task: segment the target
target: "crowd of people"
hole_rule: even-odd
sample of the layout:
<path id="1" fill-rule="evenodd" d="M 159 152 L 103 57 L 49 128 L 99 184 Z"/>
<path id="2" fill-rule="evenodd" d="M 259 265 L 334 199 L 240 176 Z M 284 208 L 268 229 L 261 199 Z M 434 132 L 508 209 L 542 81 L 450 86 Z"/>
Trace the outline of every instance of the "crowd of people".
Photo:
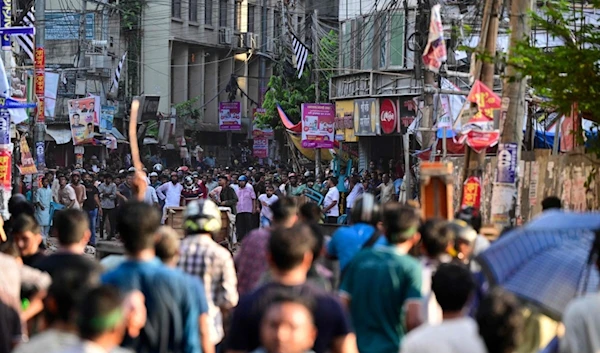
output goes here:
<path id="1" fill-rule="evenodd" d="M 0 244 L 0 352 L 28 353 L 47 352 L 161 352 L 347 353 L 360 352 L 405 353 L 422 352 L 515 353 L 522 343 L 524 324 L 521 305 L 514 296 L 488 284 L 473 258 L 491 244 L 480 234 L 481 218 L 475 209 L 462 209 L 452 221 L 423 218 L 417 205 L 382 197 L 391 179 L 383 174 L 380 193 L 363 190 L 346 206 L 347 223 L 328 236 L 320 223 L 338 217 L 332 210 L 340 211 L 339 198 L 330 195 L 338 183 L 332 175 L 324 188 L 307 174 L 302 177 L 276 170 L 249 169 L 242 174 L 217 168 L 209 172 L 179 171 L 105 173 L 97 176 L 73 171 L 70 175 L 47 173 L 33 200 L 17 194 L 10 201 L 11 218 L 3 224 L 8 239 Z M 94 220 L 109 221 L 108 236 L 117 235 L 125 253 L 100 260 L 85 255 L 85 247 L 104 235 L 104 226 L 100 226 L 101 235 L 95 235 Z M 213 240 L 222 227 L 221 207 L 229 207 L 236 215 L 240 245 L 234 253 Z M 185 206 L 183 239 L 174 229 L 164 225 L 163 208 L 176 204 Z M 309 187 L 325 195 L 323 208 L 312 202 L 300 203 L 298 197 Z M 42 243 L 50 236 L 58 240 L 58 251 L 46 255 Z M 358 177 L 351 177 L 346 203 L 359 184 Z M 576 337 L 595 338 L 568 326 Z M 182 192 L 197 189 L 194 198 Z"/>

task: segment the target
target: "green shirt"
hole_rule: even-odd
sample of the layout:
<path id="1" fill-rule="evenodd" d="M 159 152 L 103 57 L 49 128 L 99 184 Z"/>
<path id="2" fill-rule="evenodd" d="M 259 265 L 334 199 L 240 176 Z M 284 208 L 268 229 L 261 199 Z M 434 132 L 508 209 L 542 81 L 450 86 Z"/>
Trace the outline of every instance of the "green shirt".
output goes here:
<path id="1" fill-rule="evenodd" d="M 401 254 L 393 247 L 377 247 L 363 250 L 357 254 L 348 266 L 340 288 L 342 293 L 350 298 L 350 311 L 357 338 L 359 352 L 395 353 L 399 352 L 401 340 L 405 334 L 403 306 L 408 299 L 421 299 L 421 290 L 422 274 L 420 264 L 416 259 L 408 255 Z"/>

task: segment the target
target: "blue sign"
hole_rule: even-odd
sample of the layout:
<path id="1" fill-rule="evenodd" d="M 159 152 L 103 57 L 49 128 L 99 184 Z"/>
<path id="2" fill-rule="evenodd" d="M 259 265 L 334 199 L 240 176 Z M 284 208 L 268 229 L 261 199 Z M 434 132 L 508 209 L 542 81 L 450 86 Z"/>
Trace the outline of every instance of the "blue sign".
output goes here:
<path id="1" fill-rule="evenodd" d="M 2 0 L 2 11 L 0 17 L 0 27 L 4 28 L 11 26 L 11 14 L 12 0 Z M 8 51 L 12 50 L 10 36 L 11 35 L 5 34 L 1 38 L 1 44 L 2 50 Z"/>
<path id="2" fill-rule="evenodd" d="M 0 145 L 6 145 L 10 144 L 10 114 L 8 110 L 6 109 L 0 109 Z"/>
<path id="3" fill-rule="evenodd" d="M 37 142 L 36 143 L 36 165 L 39 171 L 46 167 L 45 166 L 45 145 L 43 141 L 39 141 Z"/>
<path id="4" fill-rule="evenodd" d="M 0 109 L 21 109 L 36 108 L 38 104 L 34 103 L 22 103 L 12 98 L 10 98 L 0 97 Z"/>
<path id="5" fill-rule="evenodd" d="M 79 38 L 80 14 L 73 12 L 45 12 L 45 40 L 78 40 Z M 86 13 L 85 26 L 86 40 L 90 40 L 94 39 L 94 31 L 95 13 Z"/>
<path id="6" fill-rule="evenodd" d="M 516 183 L 517 174 L 518 156 L 518 144 L 514 143 L 500 143 L 498 146 L 498 152 L 497 169 L 495 181 L 497 183 L 512 184 Z"/>

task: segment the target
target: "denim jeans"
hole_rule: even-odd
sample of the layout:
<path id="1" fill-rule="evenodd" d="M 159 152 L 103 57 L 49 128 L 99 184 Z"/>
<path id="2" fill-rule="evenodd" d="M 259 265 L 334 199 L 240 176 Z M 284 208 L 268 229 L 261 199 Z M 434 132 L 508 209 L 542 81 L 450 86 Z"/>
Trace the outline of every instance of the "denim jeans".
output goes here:
<path id="1" fill-rule="evenodd" d="M 96 244 L 96 223 L 98 216 L 98 209 L 95 209 L 91 211 L 87 211 L 89 219 L 89 222 L 91 234 L 90 243 L 94 245 Z"/>
<path id="2" fill-rule="evenodd" d="M 271 226 L 271 220 L 264 216 L 260 216 L 260 226 L 261 228 L 265 228 Z"/>

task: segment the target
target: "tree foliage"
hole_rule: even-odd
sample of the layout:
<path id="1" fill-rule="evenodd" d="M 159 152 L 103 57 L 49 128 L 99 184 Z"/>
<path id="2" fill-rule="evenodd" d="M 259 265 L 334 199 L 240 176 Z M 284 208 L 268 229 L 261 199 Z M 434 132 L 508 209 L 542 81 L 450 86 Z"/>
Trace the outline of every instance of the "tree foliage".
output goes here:
<path id="1" fill-rule="evenodd" d="M 292 53 L 284 50 L 282 60 L 276 63 L 273 74 L 270 79 L 263 103 L 265 114 L 257 114 L 257 124 L 270 126 L 277 128 L 282 128 L 281 121 L 278 116 L 277 103 L 281 106 L 293 123 L 298 123 L 301 118 L 301 103 L 316 102 L 314 76 L 316 68 L 319 76 L 320 102 L 329 102 L 329 79 L 334 73 L 333 68 L 337 67 L 338 34 L 332 30 L 320 40 L 319 61 L 317 68 L 311 54 L 309 57 L 302 78 L 297 78 L 297 71 L 284 59 L 291 57 Z"/>
<path id="2" fill-rule="evenodd" d="M 521 73 L 530 77 L 530 84 L 537 95 L 548 99 L 548 106 L 562 113 L 569 113 L 573 104 L 577 102 L 580 111 L 584 117 L 600 123 L 600 30 L 598 22 L 584 21 L 583 12 L 585 8 L 565 0 L 548 0 L 538 11 L 531 14 L 533 27 L 547 31 L 549 39 L 557 38 L 564 44 L 553 48 L 544 48 L 533 39 L 524 40 L 515 48 L 510 49 L 516 51 L 509 61 L 509 65 L 515 66 Z M 600 9 L 600 0 L 588 1 L 586 12 L 591 12 L 595 9 Z"/>

